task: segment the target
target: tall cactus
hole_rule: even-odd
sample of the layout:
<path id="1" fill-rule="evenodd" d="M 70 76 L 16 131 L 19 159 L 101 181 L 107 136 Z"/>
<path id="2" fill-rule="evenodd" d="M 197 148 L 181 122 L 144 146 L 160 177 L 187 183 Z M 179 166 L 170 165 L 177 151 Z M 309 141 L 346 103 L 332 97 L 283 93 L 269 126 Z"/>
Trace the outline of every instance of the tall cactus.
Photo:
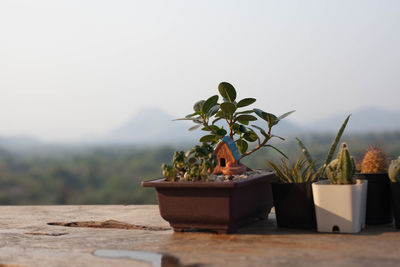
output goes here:
<path id="1" fill-rule="evenodd" d="M 388 169 L 388 173 L 389 177 L 392 182 L 400 182 L 400 155 L 397 160 L 392 160 L 390 164 Z"/>
<path id="2" fill-rule="evenodd" d="M 342 143 L 338 152 L 337 158 L 331 161 L 327 166 L 326 170 L 326 174 L 332 184 L 353 184 L 354 182 L 353 177 L 355 173 L 355 159 L 351 156 L 346 143 Z"/>

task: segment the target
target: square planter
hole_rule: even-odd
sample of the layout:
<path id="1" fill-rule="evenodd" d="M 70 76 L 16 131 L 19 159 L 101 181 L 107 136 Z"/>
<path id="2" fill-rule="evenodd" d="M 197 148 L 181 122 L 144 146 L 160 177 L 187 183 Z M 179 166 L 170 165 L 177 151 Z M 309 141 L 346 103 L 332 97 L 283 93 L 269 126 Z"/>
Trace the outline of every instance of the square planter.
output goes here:
<path id="1" fill-rule="evenodd" d="M 274 204 L 277 222 L 278 227 L 282 227 L 300 229 L 316 229 L 316 224 L 315 209 L 313 200 L 312 187 L 312 183 L 308 182 L 306 183 L 285 183 L 281 184 L 275 183 L 271 184 L 272 188 Z"/>
<path id="2" fill-rule="evenodd" d="M 391 195 L 392 203 L 393 213 L 395 220 L 395 225 L 396 229 L 400 229 L 400 182 L 395 182 L 397 183 L 390 182 Z"/>
<path id="3" fill-rule="evenodd" d="M 251 222 L 260 217 L 266 218 L 268 215 L 273 205 L 271 188 L 270 184 L 271 180 L 277 179 L 271 172 L 270 174 L 257 176 L 228 182 L 170 182 L 163 179 L 159 179 L 142 182 L 142 187 L 155 187 L 161 216 L 168 221 L 175 231 L 180 231 L 196 229 L 209 230 L 219 233 L 234 233 L 241 225 Z"/>
<path id="4" fill-rule="evenodd" d="M 366 204 L 368 180 L 357 180 L 357 184 L 343 185 L 330 184 L 330 180 L 323 180 L 312 184 L 313 193 L 317 223 L 317 228 L 318 232 L 358 233 L 365 226 Z"/>
<path id="5" fill-rule="evenodd" d="M 393 221 L 390 192 L 390 181 L 387 173 L 379 173 L 375 174 L 363 173 L 356 173 L 355 176 L 358 179 L 363 179 L 368 180 L 367 198 L 366 215 L 366 225 L 378 225 L 391 223 Z"/>

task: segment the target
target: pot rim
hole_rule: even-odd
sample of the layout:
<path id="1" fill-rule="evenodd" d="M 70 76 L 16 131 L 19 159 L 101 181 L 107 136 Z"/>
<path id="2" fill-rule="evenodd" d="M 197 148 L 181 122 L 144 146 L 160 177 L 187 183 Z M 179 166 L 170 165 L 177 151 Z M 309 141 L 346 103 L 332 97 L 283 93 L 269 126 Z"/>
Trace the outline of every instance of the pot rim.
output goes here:
<path id="1" fill-rule="evenodd" d="M 329 180 L 329 179 L 327 180 L 323 180 L 317 181 L 312 183 L 312 185 L 319 186 L 361 186 L 366 183 L 368 183 L 368 180 L 364 179 L 355 179 L 357 182 L 354 184 L 331 184 Z"/>
<path id="2" fill-rule="evenodd" d="M 251 184 L 263 182 L 267 179 L 270 183 L 275 177 L 274 172 L 267 172 L 266 174 L 262 174 L 249 178 L 243 179 L 239 179 L 234 181 L 222 182 L 196 182 L 184 181 L 170 182 L 165 180 L 165 178 L 161 178 L 153 179 L 141 182 L 141 186 L 144 187 L 170 188 L 231 188 L 242 187 Z"/>

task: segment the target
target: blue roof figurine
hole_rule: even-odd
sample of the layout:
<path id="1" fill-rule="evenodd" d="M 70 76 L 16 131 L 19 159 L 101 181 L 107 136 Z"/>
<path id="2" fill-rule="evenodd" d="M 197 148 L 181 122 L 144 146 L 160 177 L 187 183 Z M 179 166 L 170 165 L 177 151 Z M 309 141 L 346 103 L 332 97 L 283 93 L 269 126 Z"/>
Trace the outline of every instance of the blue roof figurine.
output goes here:
<path id="1" fill-rule="evenodd" d="M 240 174 L 244 172 L 248 169 L 245 165 L 239 163 L 241 155 L 234 141 L 229 136 L 225 136 L 222 140 L 217 146 L 214 152 L 217 155 L 218 163 L 216 167 L 213 172 L 213 174 L 220 174 L 231 175 Z"/>

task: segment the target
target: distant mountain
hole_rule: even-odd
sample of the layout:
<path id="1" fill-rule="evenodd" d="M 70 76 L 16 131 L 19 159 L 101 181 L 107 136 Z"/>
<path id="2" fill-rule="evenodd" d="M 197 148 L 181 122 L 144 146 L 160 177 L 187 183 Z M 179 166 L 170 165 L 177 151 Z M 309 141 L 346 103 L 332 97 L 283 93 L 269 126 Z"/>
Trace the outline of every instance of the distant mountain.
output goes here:
<path id="1" fill-rule="evenodd" d="M 108 133 L 107 135 L 102 138 L 102 142 L 117 144 L 153 144 L 157 145 L 162 144 L 178 144 L 193 143 L 200 137 L 200 133 L 198 131 L 190 132 L 188 130 L 192 125 L 186 121 L 173 121 L 174 118 L 165 112 L 159 109 L 143 109 L 137 113 L 137 114 L 124 124 Z"/>
<path id="2" fill-rule="evenodd" d="M 396 131 L 400 130 L 400 111 L 389 111 L 384 109 L 369 107 L 365 108 L 359 109 L 353 112 L 349 122 L 346 129 L 346 133 L 362 133 Z M 324 119 L 318 120 L 313 122 L 306 125 L 302 125 L 302 128 L 309 132 L 336 132 L 340 127 L 342 123 L 349 113 L 343 113 L 343 114 L 331 116 Z"/>
<path id="3" fill-rule="evenodd" d="M 121 144 L 153 144 L 157 145 L 162 144 L 192 144 L 198 142 L 199 138 L 205 133 L 199 129 L 192 131 L 187 131 L 194 124 L 189 121 L 173 121 L 173 117 L 159 109 L 144 109 L 139 112 L 127 122 L 116 129 L 113 130 L 103 137 L 99 139 L 102 143 Z M 274 134 L 286 137 L 292 136 L 302 130 L 298 126 L 286 120 L 284 120 L 274 127 L 273 132 Z M 260 121 L 256 124 L 261 127 L 266 128 L 267 124 Z"/>
<path id="4" fill-rule="evenodd" d="M 26 136 L 10 136 L 4 137 L 6 136 L 1 136 L 0 139 L 0 147 L 8 149 L 16 150 L 23 149 L 27 149 L 39 147 L 42 143 L 39 140 L 32 137 Z"/>
<path id="5" fill-rule="evenodd" d="M 174 117 L 162 110 L 158 109 L 143 109 L 136 114 L 128 121 L 122 125 L 104 135 L 95 137 L 85 138 L 75 142 L 67 142 L 68 147 L 72 147 L 76 145 L 124 145 L 128 144 L 137 145 L 155 145 L 168 144 L 176 146 L 182 145 L 184 146 L 198 143 L 199 138 L 205 133 L 199 129 L 192 131 L 187 131 L 194 124 L 189 121 L 173 121 Z M 376 108 L 363 108 L 353 112 L 345 133 L 349 134 L 366 133 L 376 133 L 394 131 L 400 131 L 400 112 L 392 111 Z M 305 135 L 309 133 L 336 133 L 348 113 L 344 113 L 331 116 L 306 124 L 296 124 L 287 119 L 283 120 L 273 128 L 273 134 L 288 138 L 296 136 Z M 27 150 L 35 152 L 39 152 L 38 147 L 51 146 L 51 149 L 58 149 L 58 145 L 66 145 L 63 143 L 57 144 L 42 142 L 32 137 L 20 136 L 12 137 L 0 137 L 0 148 L 16 150 Z M 256 124 L 265 129 L 267 126 L 266 122 L 259 120 Z"/>
<path id="6" fill-rule="evenodd" d="M 201 130 L 187 131 L 193 124 L 186 121 L 173 121 L 173 117 L 161 110 L 157 109 L 146 109 L 140 111 L 130 120 L 100 139 L 101 143 L 116 144 L 152 144 L 156 145 L 165 144 L 190 144 L 197 143 L 201 135 L 203 134 Z M 400 112 L 392 111 L 376 108 L 362 108 L 353 112 L 345 133 L 367 133 L 374 132 L 376 133 L 400 130 Z M 273 134 L 288 138 L 309 133 L 336 133 L 344 120 L 349 113 L 345 113 L 331 116 L 303 125 L 296 124 L 287 119 L 283 120 L 273 128 Z M 266 128 L 266 122 L 259 120 L 256 124 L 262 128 Z"/>

